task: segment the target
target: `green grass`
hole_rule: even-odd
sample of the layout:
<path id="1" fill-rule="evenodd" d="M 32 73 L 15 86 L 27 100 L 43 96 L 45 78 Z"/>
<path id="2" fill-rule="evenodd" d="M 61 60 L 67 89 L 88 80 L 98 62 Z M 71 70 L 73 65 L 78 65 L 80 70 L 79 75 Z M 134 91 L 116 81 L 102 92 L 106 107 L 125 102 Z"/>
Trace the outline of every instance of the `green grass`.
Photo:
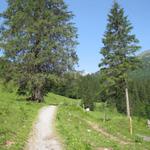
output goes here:
<path id="1" fill-rule="evenodd" d="M 14 150 L 19 150 L 23 149 L 24 146 L 29 133 L 32 127 L 33 122 L 35 119 L 37 115 L 39 108 L 43 105 L 41 104 L 28 102 L 27 103 L 23 97 L 18 97 L 15 93 L 11 93 L 7 92 L 4 90 L 0 89 L 0 150 L 7 150 L 5 149 Z M 7 143 L 9 142 L 13 142 L 15 144 L 13 144 L 9 147 L 7 147 Z"/>
<path id="2" fill-rule="evenodd" d="M 150 136 L 150 130 L 147 125 L 147 121 L 146 118 L 142 118 L 134 117 L 132 118 L 133 126 L 133 135 L 131 136 L 129 132 L 129 121 L 125 115 L 119 113 L 115 110 L 114 110 L 107 108 L 106 112 L 108 120 L 109 121 L 104 122 L 103 120 L 104 116 L 104 112 L 100 107 L 100 111 L 90 112 L 89 113 L 90 118 L 100 124 L 101 126 L 102 127 L 111 133 L 114 134 L 118 133 L 118 135 L 123 135 L 127 138 L 133 140 L 134 140 L 137 134 L 143 135 Z"/>
<path id="3" fill-rule="evenodd" d="M 150 135 L 150 130 L 146 126 L 146 120 L 142 118 L 140 120 L 134 116 L 133 123 L 133 130 L 134 128 L 133 136 L 130 136 L 128 129 L 128 121 L 125 116 L 118 113 L 113 109 L 108 109 L 107 112 L 108 121 L 103 122 L 103 114 L 104 116 L 103 108 L 101 104 L 99 104 L 94 112 L 85 112 L 80 106 L 80 100 L 71 99 L 51 93 L 48 94 L 45 98 L 45 102 L 40 104 L 37 103 L 27 102 L 24 97 L 17 96 L 15 93 L 8 90 L 0 88 L 0 150 L 23 150 L 25 144 L 28 138 L 29 132 L 31 131 L 33 123 L 36 119 L 39 110 L 42 106 L 49 105 L 58 105 L 58 111 L 57 115 L 56 124 L 57 131 L 62 140 L 65 150 L 95 150 L 101 147 L 110 147 L 116 150 L 150 150 L 150 142 L 145 142 L 138 138 L 136 134 L 146 135 Z M 132 144 L 128 145 L 122 145 L 113 140 L 106 137 L 91 128 L 85 120 L 88 120 L 99 125 L 111 134 L 120 138 L 121 139 L 127 139 L 132 141 Z M 8 147 L 6 146 L 8 141 L 15 143 Z"/>
<path id="4" fill-rule="evenodd" d="M 78 104 L 79 106 L 80 101 L 78 100 L 73 99 L 58 95 L 57 95 L 53 93 L 49 93 L 45 98 L 45 104 L 48 105 L 54 105 L 69 104 Z"/>
<path id="5" fill-rule="evenodd" d="M 104 123 L 102 119 L 103 117 L 103 113 L 98 111 L 92 112 L 84 112 L 82 108 L 77 105 L 73 104 L 63 104 L 59 106 L 59 108 L 57 116 L 57 128 L 60 135 L 64 140 L 65 148 L 67 150 L 94 150 L 101 147 L 112 148 L 115 150 L 149 150 L 150 148 L 150 142 L 145 142 L 136 136 L 136 134 L 146 135 L 145 134 L 150 136 L 150 130 L 146 126 L 144 118 L 140 121 L 136 118 L 135 117 L 133 122 L 134 128 L 134 133 L 131 137 L 128 131 L 128 121 L 125 116 L 122 115 L 116 112 L 108 112 L 111 119 L 107 121 Z M 118 143 L 111 139 L 110 139 L 95 131 L 91 128 L 86 121 L 83 120 L 88 120 L 100 125 L 102 127 L 109 133 L 121 139 L 125 140 L 129 140 L 133 143 L 132 144 L 124 145 Z"/>
<path id="6" fill-rule="evenodd" d="M 101 146 L 106 147 L 115 147 L 115 149 L 118 149 L 122 147 L 115 142 L 113 142 L 108 139 L 107 139 L 92 129 L 91 128 L 83 119 L 86 114 L 82 111 L 80 107 L 62 105 L 58 107 L 60 108 L 59 109 L 57 117 L 57 126 L 58 130 L 63 140 L 64 138 L 65 148 L 67 150 L 87 150 L 96 149 L 96 148 Z"/>
<path id="7" fill-rule="evenodd" d="M 26 102 L 25 97 L 19 96 L 13 92 L 12 88 L 9 87 L 5 88 L 0 84 L 0 150 L 7 150 L 5 149 L 12 150 L 23 150 L 27 140 L 33 124 L 36 119 L 39 110 L 42 106 L 49 105 L 58 105 L 62 103 L 75 103 L 75 100 L 66 98 L 66 97 L 55 95 L 57 94 L 49 93 L 45 98 L 45 102 L 40 104 L 39 103 L 31 102 Z M 14 143 L 12 145 L 8 147 L 7 144 L 11 142 L 12 143 Z"/>

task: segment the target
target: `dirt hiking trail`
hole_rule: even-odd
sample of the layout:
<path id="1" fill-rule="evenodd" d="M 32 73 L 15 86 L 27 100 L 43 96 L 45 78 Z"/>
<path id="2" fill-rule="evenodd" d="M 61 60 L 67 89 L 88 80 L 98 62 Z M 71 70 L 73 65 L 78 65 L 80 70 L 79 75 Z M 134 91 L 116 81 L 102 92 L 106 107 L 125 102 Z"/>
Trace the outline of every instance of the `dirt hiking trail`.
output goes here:
<path id="1" fill-rule="evenodd" d="M 33 130 L 30 135 L 30 137 L 27 144 L 25 148 L 25 150 L 62 150 L 62 146 L 57 137 L 56 136 L 54 127 L 54 123 L 56 114 L 57 108 L 56 106 L 49 106 L 47 107 L 43 107 L 40 111 L 38 117 L 38 119 L 33 128 Z"/>

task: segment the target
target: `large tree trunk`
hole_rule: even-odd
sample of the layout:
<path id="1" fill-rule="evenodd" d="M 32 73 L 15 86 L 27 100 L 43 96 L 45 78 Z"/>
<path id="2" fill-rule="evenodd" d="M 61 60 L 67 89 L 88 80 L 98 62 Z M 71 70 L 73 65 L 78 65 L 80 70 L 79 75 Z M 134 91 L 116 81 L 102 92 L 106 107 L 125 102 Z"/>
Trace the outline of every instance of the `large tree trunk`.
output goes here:
<path id="1" fill-rule="evenodd" d="M 43 92 L 41 88 L 35 88 L 32 92 L 31 100 L 40 102 L 44 101 L 44 99 Z"/>

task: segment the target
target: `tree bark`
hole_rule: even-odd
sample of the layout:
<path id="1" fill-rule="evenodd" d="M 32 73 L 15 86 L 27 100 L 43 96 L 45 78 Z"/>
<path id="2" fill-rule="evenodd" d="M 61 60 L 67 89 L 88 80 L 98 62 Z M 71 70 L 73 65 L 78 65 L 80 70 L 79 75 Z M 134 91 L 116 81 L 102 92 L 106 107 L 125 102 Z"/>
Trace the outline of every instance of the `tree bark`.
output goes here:
<path id="1" fill-rule="evenodd" d="M 44 99 L 43 93 L 41 88 L 35 88 L 32 93 L 31 100 L 36 101 L 40 102 L 39 103 L 45 100 Z"/>

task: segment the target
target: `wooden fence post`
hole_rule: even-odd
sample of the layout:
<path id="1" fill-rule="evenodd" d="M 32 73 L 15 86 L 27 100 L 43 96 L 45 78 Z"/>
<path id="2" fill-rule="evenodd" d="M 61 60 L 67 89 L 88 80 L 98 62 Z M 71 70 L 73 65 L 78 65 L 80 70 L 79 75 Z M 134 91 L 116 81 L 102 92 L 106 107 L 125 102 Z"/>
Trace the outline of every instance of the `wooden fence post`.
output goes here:
<path id="1" fill-rule="evenodd" d="M 132 122 L 132 119 L 130 114 L 130 110 L 129 99 L 128 92 L 128 88 L 125 89 L 126 97 L 126 104 L 127 112 L 127 116 L 129 120 L 129 129 L 131 136 L 133 132 Z"/>

